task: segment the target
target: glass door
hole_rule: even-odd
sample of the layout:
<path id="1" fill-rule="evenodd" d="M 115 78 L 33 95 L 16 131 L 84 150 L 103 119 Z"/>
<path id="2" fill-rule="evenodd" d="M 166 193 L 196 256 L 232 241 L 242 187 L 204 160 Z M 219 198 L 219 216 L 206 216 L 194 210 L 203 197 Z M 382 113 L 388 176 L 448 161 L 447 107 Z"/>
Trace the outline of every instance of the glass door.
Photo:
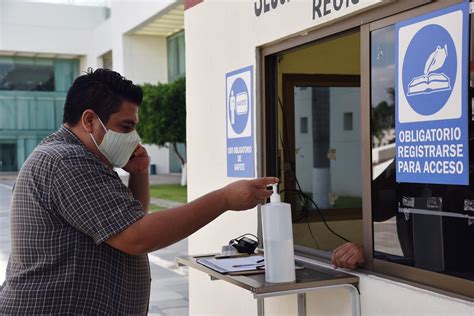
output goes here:
<path id="1" fill-rule="evenodd" d="M 17 170 L 16 147 L 16 144 L 2 143 L 0 143 L 0 172 L 15 171 Z"/>

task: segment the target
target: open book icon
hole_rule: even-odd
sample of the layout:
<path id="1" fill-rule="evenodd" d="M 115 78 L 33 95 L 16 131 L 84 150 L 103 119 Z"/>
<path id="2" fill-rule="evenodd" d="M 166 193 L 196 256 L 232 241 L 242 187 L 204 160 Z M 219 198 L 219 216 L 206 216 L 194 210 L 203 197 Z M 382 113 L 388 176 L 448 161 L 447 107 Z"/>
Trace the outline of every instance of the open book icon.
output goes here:
<path id="1" fill-rule="evenodd" d="M 441 91 L 451 90 L 450 79 L 443 73 L 435 73 L 435 71 L 441 68 L 444 64 L 448 55 L 447 45 L 445 43 L 444 47 L 437 46 L 435 50 L 429 57 L 425 64 L 424 73 L 423 75 L 416 77 L 412 79 L 408 86 L 408 96 L 420 94 L 429 94 Z"/>

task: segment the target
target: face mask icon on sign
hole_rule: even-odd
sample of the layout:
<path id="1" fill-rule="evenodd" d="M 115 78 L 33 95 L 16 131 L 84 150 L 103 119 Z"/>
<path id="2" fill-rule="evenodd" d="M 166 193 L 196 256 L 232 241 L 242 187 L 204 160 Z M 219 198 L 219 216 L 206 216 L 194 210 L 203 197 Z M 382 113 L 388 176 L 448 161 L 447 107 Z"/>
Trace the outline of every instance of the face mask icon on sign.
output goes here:
<path id="1" fill-rule="evenodd" d="M 448 51 L 446 43 L 443 47 L 438 46 L 431 54 L 426 61 L 423 75 L 416 77 L 412 79 L 408 86 L 408 96 L 416 95 L 421 94 L 429 94 L 441 91 L 451 90 L 450 79 L 445 73 L 435 73 L 435 71 L 443 67 L 446 60 L 448 56 Z"/>

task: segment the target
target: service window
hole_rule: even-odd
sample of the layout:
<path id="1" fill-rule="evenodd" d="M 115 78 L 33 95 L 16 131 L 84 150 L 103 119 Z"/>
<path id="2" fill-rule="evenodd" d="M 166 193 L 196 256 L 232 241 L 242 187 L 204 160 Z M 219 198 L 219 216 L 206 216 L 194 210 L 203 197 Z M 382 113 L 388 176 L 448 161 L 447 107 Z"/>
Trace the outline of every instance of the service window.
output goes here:
<path id="1" fill-rule="evenodd" d="M 362 243 L 362 214 L 360 101 L 360 32 L 356 29 L 292 51 L 281 54 L 278 58 L 277 72 L 278 80 L 278 133 L 277 138 L 280 163 L 279 175 L 283 183 L 284 200 L 292 204 L 294 240 L 295 244 L 311 249 L 330 251 L 348 240 L 358 243 Z"/>
<path id="2" fill-rule="evenodd" d="M 342 32 L 337 23 L 324 29 L 325 36 L 319 36 L 318 29 L 311 34 L 314 42 L 293 39 L 282 45 L 283 49 L 278 54 L 273 46 L 265 56 L 265 118 L 264 122 L 265 148 L 264 162 L 266 174 L 280 176 L 284 200 L 292 204 L 295 249 L 327 258 L 331 250 L 348 241 L 364 245 L 366 269 L 441 291 L 458 294 L 464 298 L 474 296 L 474 146 L 474 113 L 470 99 L 468 132 L 469 138 L 469 185 L 410 183 L 396 182 L 396 120 L 395 103 L 397 95 L 395 80 L 396 23 L 462 2 L 452 0 L 432 2 L 425 1 L 388 4 L 353 20 L 353 28 Z M 425 58 L 432 58 L 432 63 L 419 62 L 425 68 L 424 75 L 414 75 L 407 88 L 413 94 L 434 90 L 446 91 L 450 88 L 449 73 L 433 71 L 441 68 L 442 61 L 453 54 L 453 48 L 444 42 L 432 48 Z M 470 74 L 471 98 L 474 91 L 474 64 L 471 51 Z M 470 38 L 471 46 L 474 41 L 471 29 Z M 293 40 L 302 46 L 291 46 Z M 368 21 L 360 26 L 365 17 Z"/>
<path id="3" fill-rule="evenodd" d="M 471 140 L 474 136 L 473 124 L 469 121 L 469 186 L 455 185 L 412 183 L 396 183 L 396 161 L 395 96 L 396 92 L 395 77 L 396 29 L 394 23 L 370 31 L 370 87 L 371 109 L 372 181 L 373 259 L 396 265 L 383 265 L 379 271 L 391 273 L 398 270 L 397 265 L 417 268 L 408 271 L 416 278 L 420 277 L 425 284 L 472 296 L 474 292 L 468 293 L 474 281 L 474 175 L 472 171 L 474 164 L 474 144 Z M 426 276 L 425 271 L 437 272 L 431 276 L 431 283 Z M 440 283 L 437 274 L 453 277 L 444 279 Z M 440 51 L 447 48 L 440 44 Z M 470 281 L 462 284 L 461 279 Z M 473 81 L 471 72 L 471 91 Z"/>

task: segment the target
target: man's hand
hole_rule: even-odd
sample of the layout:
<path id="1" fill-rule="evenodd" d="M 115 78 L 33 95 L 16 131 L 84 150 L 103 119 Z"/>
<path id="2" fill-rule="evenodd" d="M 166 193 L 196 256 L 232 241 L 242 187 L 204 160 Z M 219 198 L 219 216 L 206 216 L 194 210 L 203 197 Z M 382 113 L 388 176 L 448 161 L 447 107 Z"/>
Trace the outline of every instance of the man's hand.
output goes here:
<path id="1" fill-rule="evenodd" d="M 242 180 L 232 183 L 221 189 L 225 202 L 225 208 L 228 210 L 245 210 L 253 208 L 258 204 L 263 204 L 272 193 L 267 187 L 272 184 L 278 183 L 278 178 L 272 177 L 266 177 L 253 180 Z"/>
<path id="2" fill-rule="evenodd" d="M 271 177 L 249 180 L 237 181 L 223 188 L 207 194 L 189 203 L 170 209 L 149 214 L 145 216 L 121 232 L 110 238 L 106 242 L 111 246 L 119 250 L 132 255 L 144 254 L 167 246 L 187 237 L 210 222 L 223 213 L 228 210 L 244 210 L 254 208 L 258 203 L 262 203 L 271 195 L 271 191 L 267 190 L 267 185 L 278 183 L 278 178 Z"/>
<path id="3" fill-rule="evenodd" d="M 144 173 L 148 171 L 149 163 L 150 165 L 150 159 L 145 148 L 141 145 L 138 145 L 130 160 L 129 160 L 127 164 L 123 169 L 131 174 L 133 174 Z"/>
<path id="4" fill-rule="evenodd" d="M 354 243 L 345 243 L 334 250 L 332 254 L 332 262 L 335 268 L 342 268 L 355 269 L 364 262 L 363 251 L 362 247 Z"/>
<path id="5" fill-rule="evenodd" d="M 129 188 L 135 198 L 135 199 L 139 200 L 142 205 L 144 210 L 148 211 L 150 199 L 149 186 L 149 177 L 148 170 L 150 162 L 150 159 L 145 148 L 139 144 L 136 149 L 131 158 L 127 164 L 123 169 L 130 173 L 129 184 Z"/>

